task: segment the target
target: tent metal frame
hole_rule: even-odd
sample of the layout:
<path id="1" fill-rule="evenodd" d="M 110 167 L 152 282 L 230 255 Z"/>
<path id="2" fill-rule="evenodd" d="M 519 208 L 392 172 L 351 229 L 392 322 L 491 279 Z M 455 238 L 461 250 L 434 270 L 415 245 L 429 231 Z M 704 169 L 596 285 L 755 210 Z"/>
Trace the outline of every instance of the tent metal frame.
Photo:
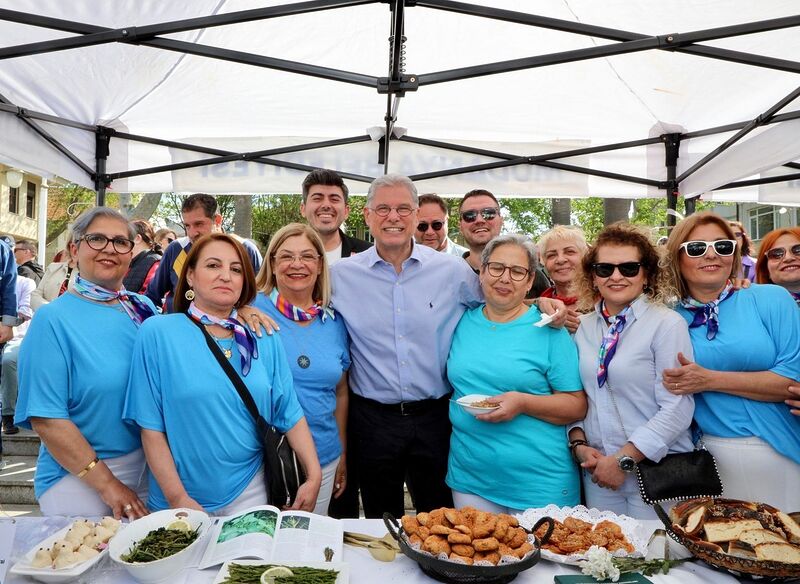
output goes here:
<path id="1" fill-rule="evenodd" d="M 524 156 L 469 147 L 458 144 L 410 136 L 394 136 L 400 100 L 406 93 L 427 85 L 650 50 L 664 50 L 800 74 L 800 62 L 698 44 L 702 42 L 789 28 L 800 28 L 800 15 L 694 31 L 655 36 L 450 0 L 312 0 L 281 5 L 140 26 L 116 29 L 0 8 L 0 19 L 70 33 L 76 36 L 0 48 L 0 60 L 117 42 L 144 46 L 369 87 L 386 96 L 385 134 L 378 142 L 378 161 L 388 173 L 392 141 L 401 141 L 495 158 L 495 162 L 440 170 L 412 176 L 412 180 L 430 179 L 496 168 L 528 164 L 655 187 L 666 192 L 668 207 L 674 211 L 681 182 L 757 127 L 800 118 L 800 111 L 779 112 L 800 95 L 800 86 L 755 119 L 694 131 L 532 156 Z M 162 37 L 167 34 L 370 4 L 389 4 L 390 27 L 387 77 L 380 77 Z M 0 112 L 14 115 L 93 179 L 99 205 L 104 202 L 107 187 L 116 179 L 242 160 L 305 171 L 313 167 L 273 158 L 281 154 L 370 141 L 368 134 L 253 152 L 236 152 L 117 131 L 19 107 L 0 94 Z M 587 48 L 419 74 L 405 73 L 405 8 L 421 7 L 610 40 L 615 42 Z M 664 143 L 667 180 L 660 181 L 568 164 L 556 160 L 651 144 Z M 161 145 L 210 155 L 200 160 L 107 174 L 106 166 L 111 138 Z M 44 128 L 40 122 L 63 125 L 95 133 L 96 139 L 95 169 L 89 167 Z M 737 133 L 677 177 L 677 161 L 681 141 L 726 132 Z M 733 182 L 718 188 L 733 188 L 800 179 L 800 172 L 780 176 Z M 343 178 L 369 183 L 374 177 L 341 172 Z M 686 200 L 686 213 L 693 212 L 695 199 Z M 800 163 L 787 163 L 786 167 L 800 170 Z M 674 225 L 675 215 L 667 214 L 668 225 Z"/>

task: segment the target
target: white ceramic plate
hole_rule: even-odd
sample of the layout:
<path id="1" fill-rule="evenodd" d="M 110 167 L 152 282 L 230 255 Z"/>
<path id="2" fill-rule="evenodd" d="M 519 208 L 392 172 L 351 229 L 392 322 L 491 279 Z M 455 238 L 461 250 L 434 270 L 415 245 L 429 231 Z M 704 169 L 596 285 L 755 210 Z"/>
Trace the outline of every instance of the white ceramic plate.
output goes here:
<path id="1" fill-rule="evenodd" d="M 543 508 L 529 509 L 522 514 L 517 516 L 521 525 L 529 529 L 541 518 L 547 516 L 562 522 L 568 517 L 574 517 L 594 525 L 606 519 L 619 525 L 623 533 L 634 548 L 631 554 L 619 549 L 611 554 L 616 557 L 643 557 L 647 554 L 649 534 L 640 522 L 630 517 L 623 515 L 617 515 L 609 511 L 603 511 L 593 508 L 589 509 L 581 505 L 573 507 L 559 507 L 555 505 L 549 505 Z M 581 561 L 586 559 L 585 553 L 565 555 L 556 554 L 543 548 L 541 552 L 542 558 L 558 563 L 574 565 Z"/>
<path id="2" fill-rule="evenodd" d="M 291 569 L 293 567 L 306 567 L 322 569 L 330 569 L 339 571 L 335 584 L 348 584 L 349 578 L 349 564 L 345 562 L 330 562 L 290 561 L 280 562 L 274 561 L 252 560 L 233 560 L 224 563 L 221 568 L 212 584 L 222 584 L 229 575 L 229 564 L 252 565 L 266 565 L 285 566 Z"/>
<path id="3" fill-rule="evenodd" d="M 17 562 L 10 570 L 10 574 L 28 576 L 41 582 L 56 584 L 75 580 L 94 566 L 108 553 L 108 547 L 104 548 L 100 553 L 92 558 L 69 567 L 60 569 L 48 568 L 36 568 L 30 565 L 36 553 L 42 547 L 49 548 L 57 541 L 63 539 L 72 525 L 72 523 L 52 535 L 41 541 L 28 552 L 21 561 Z M 125 529 L 125 523 L 119 529 Z"/>
<path id="4" fill-rule="evenodd" d="M 454 401 L 467 412 L 474 416 L 495 411 L 498 408 L 482 407 L 477 407 L 470 405 L 473 403 L 482 401 L 492 396 L 477 394 L 470 394 L 462 397 Z"/>

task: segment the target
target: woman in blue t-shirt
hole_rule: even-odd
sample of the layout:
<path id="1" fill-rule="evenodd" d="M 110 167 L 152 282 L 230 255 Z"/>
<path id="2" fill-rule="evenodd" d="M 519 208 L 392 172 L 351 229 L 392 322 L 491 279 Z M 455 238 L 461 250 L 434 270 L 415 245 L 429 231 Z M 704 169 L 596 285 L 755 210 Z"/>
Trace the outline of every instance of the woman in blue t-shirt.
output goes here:
<path id="1" fill-rule="evenodd" d="M 579 476 L 568 449 L 566 424 L 582 419 L 586 412 L 586 397 L 582 389 L 575 346 L 566 330 L 534 326 L 541 318 L 540 310 L 525 303 L 526 294 L 533 284 L 537 252 L 529 238 L 519 235 L 502 235 L 489 242 L 481 255 L 480 280 L 486 303 L 464 313 L 455 331 L 447 363 L 447 376 L 454 389 L 453 400 L 472 394 L 489 395 L 488 401 L 498 405 L 494 411 L 474 417 L 454 402 L 449 406 L 452 429 L 446 482 L 452 490 L 455 507 L 473 506 L 485 511 L 515 513 L 531 507 L 542 507 L 551 503 L 561 506 L 578 504 L 580 500 Z"/>
<path id="2" fill-rule="evenodd" d="M 307 225 L 292 223 L 282 228 L 271 238 L 266 259 L 257 278 L 259 293 L 254 304 L 277 322 L 297 395 L 309 424 L 322 470 L 322 482 L 314 513 L 327 514 L 331 497 L 339 497 L 346 488 L 345 454 L 348 396 L 347 371 L 350 361 L 346 329 L 342 320 L 330 307 L 330 281 L 324 247 L 317 233 Z"/>
<path id="3" fill-rule="evenodd" d="M 74 224 L 70 246 L 72 256 L 77 260 L 79 274 L 70 290 L 37 311 L 20 349 L 19 362 L 19 397 L 16 413 L 16 424 L 36 430 L 42 441 L 34 481 L 35 492 L 43 515 L 98 516 L 113 513 L 115 517 L 138 518 L 148 512 L 141 500 L 146 494 L 145 463 L 138 431 L 120 422 L 130 366 L 130 357 L 137 331 L 144 320 L 156 312 L 148 298 L 127 292 L 121 283 L 130 264 L 135 232 L 117 211 L 104 207 L 95 207 L 82 215 Z"/>
<path id="4" fill-rule="evenodd" d="M 246 251 L 234 237 L 214 232 L 194 242 L 175 290 L 174 305 L 176 313 L 149 320 L 141 330 L 134 348 L 124 419 L 138 425 L 151 475 L 148 505 L 153 510 L 181 507 L 200 509 L 219 515 L 229 515 L 268 501 L 261 469 L 263 465 L 263 448 L 253 419 L 228 376 L 211 353 L 199 325 L 203 325 L 247 387 L 262 417 L 285 433 L 307 476 L 291 508 L 313 510 L 322 477 L 308 426 L 293 389 L 281 342 L 275 335 L 257 337 L 235 320 L 239 308 L 252 300 L 256 292 L 254 275 Z"/>
<path id="5" fill-rule="evenodd" d="M 792 397 L 787 388 L 800 378 L 800 314 L 788 290 L 768 283 L 736 291 L 732 283 L 740 267 L 739 249 L 733 232 L 725 220 L 710 211 L 687 217 L 675 227 L 667 243 L 667 253 L 672 280 L 680 300 L 677 310 L 687 321 L 694 350 L 694 362 L 679 353 L 680 367 L 664 370 L 663 385 L 674 394 L 695 396 L 695 419 L 704 435 L 704 443 L 715 456 L 727 497 L 764 502 L 789 511 L 800 507 L 800 418 L 793 416 L 784 400 Z"/>

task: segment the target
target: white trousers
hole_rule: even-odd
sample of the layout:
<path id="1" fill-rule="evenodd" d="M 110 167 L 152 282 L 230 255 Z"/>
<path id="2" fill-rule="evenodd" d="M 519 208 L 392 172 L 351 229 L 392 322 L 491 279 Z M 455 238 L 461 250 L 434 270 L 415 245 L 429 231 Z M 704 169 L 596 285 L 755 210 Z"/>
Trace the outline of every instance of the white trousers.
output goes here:
<path id="1" fill-rule="evenodd" d="M 586 471 L 582 471 L 583 484 L 587 507 L 610 511 L 618 515 L 624 515 L 637 519 L 658 519 L 654 509 L 642 500 L 638 487 L 638 482 L 636 476 L 632 474 L 627 476 L 625 481 L 618 490 L 603 488 L 592 482 L 592 475 Z M 667 512 L 673 504 L 668 502 L 661 505 Z"/>
<path id="2" fill-rule="evenodd" d="M 707 435 L 702 436 L 705 445 L 715 458 L 724 488 L 724 496 L 728 498 L 767 503 L 776 507 L 787 513 L 800 510 L 800 465 L 776 451 L 766 442 L 757 437 L 737 438 L 725 438 Z"/>
<path id="3" fill-rule="evenodd" d="M 455 508 L 461 508 L 466 506 L 470 506 L 476 509 L 493 513 L 504 513 L 514 515 L 523 513 L 524 509 L 516 509 L 499 505 L 477 495 L 452 490 L 452 494 Z"/>
<path id="4" fill-rule="evenodd" d="M 322 468 L 322 481 L 315 507 L 313 513 L 321 515 L 328 515 L 328 509 L 334 488 L 334 483 L 336 471 L 340 458 L 338 457 Z"/>
<path id="5" fill-rule="evenodd" d="M 100 497 L 97 491 L 76 476 L 69 474 L 45 491 L 38 501 L 43 516 L 59 515 L 66 516 L 95 517 L 111 515 L 112 511 Z M 103 460 L 106 465 L 115 477 L 135 492 L 142 501 L 146 503 L 148 486 L 144 454 L 142 448 L 122 456 Z"/>

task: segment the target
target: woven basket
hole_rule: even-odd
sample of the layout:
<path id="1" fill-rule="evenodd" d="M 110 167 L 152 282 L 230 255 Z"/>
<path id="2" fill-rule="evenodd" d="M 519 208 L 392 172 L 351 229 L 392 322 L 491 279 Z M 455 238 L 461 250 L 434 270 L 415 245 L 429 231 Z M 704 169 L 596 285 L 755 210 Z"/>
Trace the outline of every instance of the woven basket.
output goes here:
<path id="1" fill-rule="evenodd" d="M 659 504 L 655 504 L 654 509 L 664 524 L 667 532 L 672 539 L 684 546 L 696 557 L 717 569 L 729 572 L 738 577 L 766 582 L 786 582 L 800 579 L 800 565 L 769 561 L 761 561 L 738 557 L 709 550 L 699 545 L 691 539 L 676 533 L 672 530 L 672 522 L 667 514 Z"/>
<path id="2" fill-rule="evenodd" d="M 543 518 L 537 522 L 532 531 L 536 530 L 539 526 L 545 523 L 549 524 L 548 530 L 541 541 L 536 538 L 534 551 L 522 561 L 494 566 L 477 566 L 442 560 L 416 550 L 411 547 L 405 534 L 395 518 L 390 513 L 385 513 L 383 519 L 390 533 L 398 542 L 403 553 L 409 558 L 417 562 L 424 573 L 437 581 L 458 584 L 505 584 L 512 581 L 521 572 L 538 563 L 541 556 L 541 546 L 548 541 L 554 526 L 553 520 L 548 517 Z"/>

